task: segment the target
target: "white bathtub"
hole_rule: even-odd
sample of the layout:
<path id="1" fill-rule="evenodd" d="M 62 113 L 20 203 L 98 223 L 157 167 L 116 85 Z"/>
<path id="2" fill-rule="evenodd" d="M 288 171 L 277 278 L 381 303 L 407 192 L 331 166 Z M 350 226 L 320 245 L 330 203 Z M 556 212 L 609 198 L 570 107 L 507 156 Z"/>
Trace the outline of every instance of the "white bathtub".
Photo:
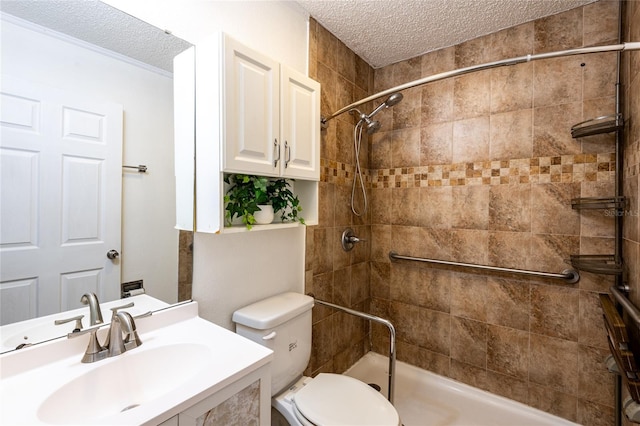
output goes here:
<path id="1" fill-rule="evenodd" d="M 410 365 L 402 362 L 396 362 L 394 405 L 398 411 L 402 422 L 405 426 L 474 426 L 512 426 L 575 425 L 577 424 L 509 399 L 498 396 Z M 388 358 L 370 351 L 344 374 L 357 378 L 367 383 L 374 383 L 381 386 L 381 391 L 386 397 L 388 385 Z"/>

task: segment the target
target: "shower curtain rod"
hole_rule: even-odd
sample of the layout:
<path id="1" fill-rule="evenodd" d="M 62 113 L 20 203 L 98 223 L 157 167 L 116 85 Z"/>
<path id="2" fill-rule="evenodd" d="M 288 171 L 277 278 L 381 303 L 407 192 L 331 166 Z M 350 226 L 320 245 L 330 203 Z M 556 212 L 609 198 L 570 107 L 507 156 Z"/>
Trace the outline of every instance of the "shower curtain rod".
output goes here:
<path id="1" fill-rule="evenodd" d="M 363 104 L 397 92 L 425 84 L 477 71 L 528 62 L 536 60 L 584 54 L 618 51 L 640 50 L 640 42 L 627 42 L 620 44 L 580 48 L 546 53 L 534 54 L 496 61 L 483 64 L 466 67 L 433 75 L 396 86 L 392 88 L 382 91 L 346 106 L 326 117 L 321 118 L 322 127 L 326 127 L 328 121 L 343 113 Z"/>

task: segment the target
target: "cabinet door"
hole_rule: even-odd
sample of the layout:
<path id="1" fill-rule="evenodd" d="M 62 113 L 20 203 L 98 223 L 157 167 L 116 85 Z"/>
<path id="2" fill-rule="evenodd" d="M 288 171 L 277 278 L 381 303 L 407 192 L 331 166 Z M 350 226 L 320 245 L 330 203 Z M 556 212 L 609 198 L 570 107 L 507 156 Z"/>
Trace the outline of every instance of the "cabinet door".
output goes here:
<path id="1" fill-rule="evenodd" d="M 320 84 L 306 76 L 284 66 L 281 66 L 281 126 L 280 131 L 282 139 L 282 149 L 281 174 L 286 177 L 313 180 L 319 180 L 320 176 Z"/>
<path id="2" fill-rule="evenodd" d="M 224 128 L 222 145 L 223 153 L 223 171 L 275 176 L 279 175 L 276 163 L 280 156 L 279 124 L 279 63 L 252 50 L 225 36 L 224 49 L 224 106 Z"/>

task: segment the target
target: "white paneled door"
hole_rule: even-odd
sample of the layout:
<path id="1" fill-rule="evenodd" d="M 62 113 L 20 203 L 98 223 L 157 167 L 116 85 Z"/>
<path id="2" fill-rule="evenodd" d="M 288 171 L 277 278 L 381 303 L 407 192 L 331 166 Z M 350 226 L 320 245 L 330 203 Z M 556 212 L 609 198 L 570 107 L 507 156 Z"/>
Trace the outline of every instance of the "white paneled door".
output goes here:
<path id="1" fill-rule="evenodd" d="M 120 297 L 120 258 L 111 259 L 106 255 L 110 250 L 121 251 L 121 203 L 123 110 L 121 105 L 83 98 L 75 94 L 3 76 L 0 86 L 0 325 L 79 307 L 81 294 L 94 291 L 102 301 Z"/>

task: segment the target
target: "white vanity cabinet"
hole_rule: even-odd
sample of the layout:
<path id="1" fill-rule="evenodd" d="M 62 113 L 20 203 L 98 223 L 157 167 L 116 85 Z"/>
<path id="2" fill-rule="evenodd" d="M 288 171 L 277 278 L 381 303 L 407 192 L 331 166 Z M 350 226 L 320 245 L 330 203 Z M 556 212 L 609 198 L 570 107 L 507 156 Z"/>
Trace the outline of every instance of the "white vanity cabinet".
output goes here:
<path id="1" fill-rule="evenodd" d="M 241 379 L 215 394 L 185 410 L 178 415 L 178 426 L 198 426 L 237 425 L 270 425 L 271 410 L 270 399 L 270 381 L 269 370 L 266 366 L 263 371 L 259 371 Z M 260 373 L 264 377 L 259 377 Z"/>
<path id="2" fill-rule="evenodd" d="M 159 426 L 207 426 L 230 425 L 262 425 L 266 426 L 271 424 L 270 387 L 270 380 L 269 367 L 265 366 L 233 383 L 214 394 L 209 396 L 178 414 L 159 424 Z"/>
<path id="3" fill-rule="evenodd" d="M 177 216 L 177 228 L 205 232 L 224 232 L 223 173 L 236 173 L 296 179 L 293 190 L 298 195 L 304 210 L 303 216 L 309 225 L 317 221 L 317 191 L 320 174 L 320 85 L 306 76 L 242 44 L 222 32 L 206 38 L 174 59 L 176 171 L 176 180 L 178 197 Z"/>
<path id="4" fill-rule="evenodd" d="M 263 383 L 257 373 L 269 378 L 269 370 L 265 367 L 263 372 L 255 373 L 232 384 L 217 393 L 206 398 L 167 420 L 157 426 L 207 426 L 230 425 L 262 425 L 266 426 L 271 424 L 271 397 L 269 393 L 271 389 L 269 383 Z M 251 379 L 255 379 L 254 383 L 250 383 Z"/>

